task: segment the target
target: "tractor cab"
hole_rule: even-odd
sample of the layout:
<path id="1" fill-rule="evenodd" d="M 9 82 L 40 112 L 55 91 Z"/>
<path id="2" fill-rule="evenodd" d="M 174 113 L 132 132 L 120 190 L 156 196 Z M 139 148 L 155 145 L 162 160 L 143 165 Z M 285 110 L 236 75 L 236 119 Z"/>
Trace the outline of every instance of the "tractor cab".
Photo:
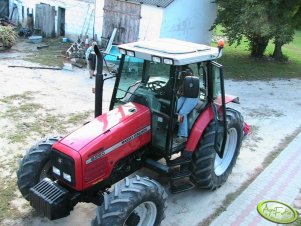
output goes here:
<path id="1" fill-rule="evenodd" d="M 151 121 L 152 139 L 151 144 L 152 148 L 165 155 L 170 155 L 184 149 L 186 144 L 191 140 L 190 135 L 187 141 L 179 144 L 174 142 L 177 136 L 180 117 L 177 110 L 177 101 L 180 96 L 191 98 L 197 98 L 197 104 L 188 115 L 188 135 L 190 134 L 195 122 L 200 114 L 221 95 L 222 86 L 221 80 L 222 66 L 214 62 L 221 54 L 218 48 L 176 40 L 166 39 L 161 39 L 153 41 L 145 41 L 121 45 L 119 47 L 120 52 L 122 53 L 119 71 L 116 76 L 116 81 L 110 105 L 110 110 L 118 106 L 130 102 L 138 103 L 149 108 L 151 115 Z"/>

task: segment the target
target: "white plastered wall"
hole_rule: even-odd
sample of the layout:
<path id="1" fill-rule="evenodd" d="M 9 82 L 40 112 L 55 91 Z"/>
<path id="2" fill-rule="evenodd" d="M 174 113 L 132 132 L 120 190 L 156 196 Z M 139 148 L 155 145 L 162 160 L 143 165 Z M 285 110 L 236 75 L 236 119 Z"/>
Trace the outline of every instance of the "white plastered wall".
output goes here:
<path id="1" fill-rule="evenodd" d="M 161 27 L 163 15 L 163 9 L 158 7 L 142 4 L 141 7 L 141 16 L 139 32 L 139 40 L 149 40 L 159 38 L 160 36 Z"/>
<path id="2" fill-rule="evenodd" d="M 58 11 L 58 7 L 65 8 L 65 36 L 75 41 L 80 34 L 87 34 L 91 39 L 93 36 L 93 28 L 94 16 L 91 10 L 95 8 L 95 20 L 94 33 L 98 35 L 98 39 L 100 39 L 102 31 L 103 13 L 104 0 L 96 0 L 96 8 L 93 0 L 89 1 L 71 0 L 15 0 L 10 2 L 11 8 L 14 2 L 18 7 L 19 15 L 22 15 L 22 5 L 25 9 L 25 18 L 23 24 L 24 26 L 26 23 L 26 18 L 27 8 L 31 9 L 33 9 L 35 14 L 35 5 L 42 3 L 48 4 L 55 7 L 55 10 Z M 57 15 L 55 18 L 55 30 L 57 33 Z M 22 19 L 20 16 L 20 20 Z"/>
<path id="3" fill-rule="evenodd" d="M 181 39 L 180 40 L 195 42 L 195 43 L 210 44 L 211 40 L 211 33 L 209 30 L 213 24 L 216 17 L 216 4 L 211 0 L 174 0 L 168 7 L 164 9 L 163 20 L 161 30 L 161 37 Z"/>

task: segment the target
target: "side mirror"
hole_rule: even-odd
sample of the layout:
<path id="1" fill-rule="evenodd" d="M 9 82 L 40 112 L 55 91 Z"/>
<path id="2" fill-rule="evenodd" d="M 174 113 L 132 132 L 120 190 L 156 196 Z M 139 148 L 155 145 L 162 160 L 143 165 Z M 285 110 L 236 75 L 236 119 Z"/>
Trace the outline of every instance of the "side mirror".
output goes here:
<path id="1" fill-rule="evenodd" d="M 182 96 L 190 98 L 195 98 L 199 97 L 200 86 L 200 82 L 198 77 L 194 76 L 186 76 L 184 79 L 183 89 L 184 95 Z"/>

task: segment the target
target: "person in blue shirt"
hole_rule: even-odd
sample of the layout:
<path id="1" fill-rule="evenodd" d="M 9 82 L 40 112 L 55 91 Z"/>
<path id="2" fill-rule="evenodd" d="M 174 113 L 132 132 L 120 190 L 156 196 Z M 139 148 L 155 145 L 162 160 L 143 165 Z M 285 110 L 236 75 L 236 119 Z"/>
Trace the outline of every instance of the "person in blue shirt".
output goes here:
<path id="1" fill-rule="evenodd" d="M 96 70 L 95 72 L 96 66 L 96 56 L 94 50 L 94 46 L 98 44 L 96 42 L 92 42 L 92 44 L 86 51 L 85 57 L 88 65 L 90 78 L 91 80 L 94 75 L 95 77 Z"/>

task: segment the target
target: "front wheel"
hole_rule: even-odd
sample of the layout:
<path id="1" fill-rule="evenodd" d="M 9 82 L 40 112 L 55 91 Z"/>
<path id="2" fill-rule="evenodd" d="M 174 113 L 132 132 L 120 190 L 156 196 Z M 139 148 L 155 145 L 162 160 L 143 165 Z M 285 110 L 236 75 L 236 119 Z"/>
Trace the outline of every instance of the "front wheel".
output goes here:
<path id="1" fill-rule="evenodd" d="M 43 179 L 47 177 L 52 179 L 52 171 L 50 159 L 52 145 L 58 141 L 62 137 L 53 137 L 49 138 L 46 138 L 38 142 L 28 150 L 28 151 L 21 161 L 17 173 L 17 184 L 20 191 L 24 198 L 28 199 L 30 189 Z"/>
<path id="2" fill-rule="evenodd" d="M 96 217 L 92 222 L 92 226 L 114 225 L 119 226 L 155 226 L 160 224 L 164 217 L 164 212 L 167 206 L 166 202 L 167 200 L 167 195 L 163 187 L 157 182 L 149 178 L 136 176 L 136 177 L 130 179 L 126 178 L 122 183 L 116 184 L 112 193 L 104 195 L 104 204 L 96 209 Z"/>
<path id="3" fill-rule="evenodd" d="M 238 155 L 240 150 L 243 134 L 243 118 L 239 112 L 230 108 L 226 108 L 227 132 L 227 139 L 225 147 L 224 152 L 223 158 L 220 158 L 215 151 L 214 147 L 215 135 L 216 130 L 215 127 L 215 122 L 212 122 L 206 129 L 199 143 L 198 147 L 193 156 L 192 163 L 192 171 L 191 180 L 201 188 L 213 190 L 219 187 L 226 181 L 234 166 Z M 218 136 L 218 143 L 222 144 L 222 136 Z"/>

